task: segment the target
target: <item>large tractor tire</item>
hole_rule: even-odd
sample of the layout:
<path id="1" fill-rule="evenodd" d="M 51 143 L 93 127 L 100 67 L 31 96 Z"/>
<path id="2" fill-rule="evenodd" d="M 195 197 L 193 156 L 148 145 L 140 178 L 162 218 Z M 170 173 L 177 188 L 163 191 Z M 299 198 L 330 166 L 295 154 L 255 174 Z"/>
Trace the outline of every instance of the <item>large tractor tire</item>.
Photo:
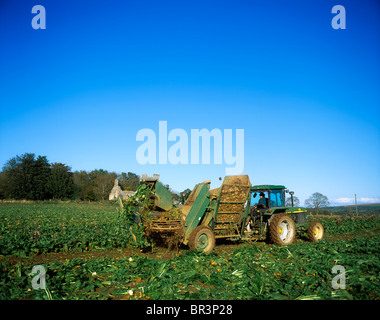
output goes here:
<path id="1" fill-rule="evenodd" d="M 285 213 L 281 213 L 275 215 L 271 220 L 269 228 L 269 232 L 270 240 L 275 244 L 279 246 L 289 245 L 293 243 L 296 235 L 296 228 L 295 223 L 292 217 Z"/>
<path id="2" fill-rule="evenodd" d="M 215 245 L 215 237 L 214 233 L 211 229 L 211 228 L 204 226 L 199 226 L 194 229 L 190 235 L 188 244 L 190 249 L 193 250 L 198 250 L 207 253 L 211 252 L 214 249 Z"/>
<path id="3" fill-rule="evenodd" d="M 311 242 L 316 243 L 324 237 L 324 228 L 322 224 L 318 221 L 312 221 L 309 226 L 308 230 L 307 231 L 308 238 Z"/>

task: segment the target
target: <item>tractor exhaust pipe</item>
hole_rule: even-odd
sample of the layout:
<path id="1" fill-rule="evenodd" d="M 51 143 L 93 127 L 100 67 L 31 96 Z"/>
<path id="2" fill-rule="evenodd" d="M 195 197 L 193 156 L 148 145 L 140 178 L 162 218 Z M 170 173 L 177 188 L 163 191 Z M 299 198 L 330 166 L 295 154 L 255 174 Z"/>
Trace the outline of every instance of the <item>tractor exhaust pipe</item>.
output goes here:
<path id="1" fill-rule="evenodd" d="M 293 200 L 294 191 L 290 191 L 289 193 L 291 197 L 291 206 L 294 207 L 294 198 Z"/>

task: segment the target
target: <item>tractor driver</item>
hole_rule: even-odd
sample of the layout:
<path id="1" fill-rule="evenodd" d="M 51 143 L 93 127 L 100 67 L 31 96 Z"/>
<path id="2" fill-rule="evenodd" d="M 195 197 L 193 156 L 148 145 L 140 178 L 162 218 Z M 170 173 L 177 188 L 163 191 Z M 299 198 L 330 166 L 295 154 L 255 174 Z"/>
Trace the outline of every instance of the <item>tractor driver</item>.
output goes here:
<path id="1" fill-rule="evenodd" d="M 267 208 L 267 198 L 266 200 L 265 195 L 262 191 L 260 194 L 260 198 L 257 204 L 253 205 L 251 208 L 251 214 L 252 218 L 253 216 L 258 214 L 259 210 L 256 209 L 263 208 Z"/>
<path id="2" fill-rule="evenodd" d="M 265 207 L 267 207 L 267 198 L 266 200 L 265 195 L 262 191 L 260 194 L 260 198 L 258 204 L 260 204 L 264 206 Z"/>

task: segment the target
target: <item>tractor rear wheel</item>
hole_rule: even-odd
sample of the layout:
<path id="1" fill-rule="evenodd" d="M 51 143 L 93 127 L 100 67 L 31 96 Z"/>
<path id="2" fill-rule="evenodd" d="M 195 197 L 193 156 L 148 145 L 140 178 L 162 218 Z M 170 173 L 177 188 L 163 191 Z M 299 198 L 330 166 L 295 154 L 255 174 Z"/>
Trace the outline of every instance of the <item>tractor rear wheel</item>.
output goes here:
<path id="1" fill-rule="evenodd" d="M 279 246 L 289 245 L 293 243 L 296 235 L 296 228 L 295 223 L 292 217 L 285 213 L 281 213 L 275 215 L 271 220 L 269 228 L 269 232 L 270 240 L 275 244 Z"/>
<path id="2" fill-rule="evenodd" d="M 190 235 L 188 244 L 190 249 L 193 250 L 198 250 L 207 253 L 211 252 L 214 249 L 215 245 L 215 237 L 214 233 L 211 229 L 211 228 L 204 226 L 199 226 L 194 229 Z"/>
<path id="3" fill-rule="evenodd" d="M 308 230 L 307 231 L 308 238 L 311 242 L 315 243 L 322 239 L 324 235 L 324 228 L 322 224 L 318 221 L 312 221 L 309 226 Z"/>

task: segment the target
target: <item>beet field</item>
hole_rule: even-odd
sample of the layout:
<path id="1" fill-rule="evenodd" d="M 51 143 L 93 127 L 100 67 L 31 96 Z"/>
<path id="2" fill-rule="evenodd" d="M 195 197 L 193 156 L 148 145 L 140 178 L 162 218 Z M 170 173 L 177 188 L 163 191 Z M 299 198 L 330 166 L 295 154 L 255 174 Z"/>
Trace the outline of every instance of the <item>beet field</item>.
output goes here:
<path id="1" fill-rule="evenodd" d="M 246 242 L 218 241 L 215 250 L 207 255 L 183 247 L 173 251 L 156 246 L 140 250 L 134 243 L 129 229 L 120 216 L 116 204 L 45 203 L 0 203 L 0 300 L 44 299 L 51 300 L 105 300 L 109 299 L 178 300 L 184 299 L 199 300 L 249 300 L 254 299 L 263 300 L 328 300 L 333 299 L 380 300 L 380 215 L 350 216 L 318 216 L 325 228 L 325 238 L 316 244 L 309 243 L 301 234 L 293 245 L 280 247 L 262 242 Z"/>

